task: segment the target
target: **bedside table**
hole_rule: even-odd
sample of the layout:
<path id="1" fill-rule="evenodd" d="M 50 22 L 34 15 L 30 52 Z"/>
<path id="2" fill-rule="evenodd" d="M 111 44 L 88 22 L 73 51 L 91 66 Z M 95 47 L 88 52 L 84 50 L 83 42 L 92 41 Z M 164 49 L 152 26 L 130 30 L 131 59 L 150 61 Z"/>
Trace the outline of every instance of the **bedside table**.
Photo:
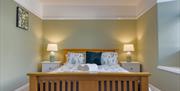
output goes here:
<path id="1" fill-rule="evenodd" d="M 121 66 L 127 70 L 131 72 L 141 72 L 141 64 L 138 62 L 120 62 Z"/>
<path id="2" fill-rule="evenodd" d="M 41 61 L 42 67 L 42 72 L 49 72 L 54 70 L 58 68 L 62 65 L 62 62 L 60 61 L 56 61 L 52 62 L 48 61 L 43 61 L 42 63 Z"/>

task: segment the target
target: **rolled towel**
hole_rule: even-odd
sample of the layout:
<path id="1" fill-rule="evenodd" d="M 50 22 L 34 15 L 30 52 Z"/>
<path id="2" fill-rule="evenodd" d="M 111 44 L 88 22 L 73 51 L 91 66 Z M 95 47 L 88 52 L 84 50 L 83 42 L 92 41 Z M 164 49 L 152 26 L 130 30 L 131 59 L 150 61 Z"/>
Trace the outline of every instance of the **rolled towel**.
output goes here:
<path id="1" fill-rule="evenodd" d="M 78 67 L 78 70 L 85 71 L 89 71 L 89 67 L 88 66 L 84 64 L 80 64 Z"/>
<path id="2" fill-rule="evenodd" d="M 98 67 L 97 64 L 86 64 L 88 67 L 90 72 L 91 71 L 98 71 Z"/>
<path id="3" fill-rule="evenodd" d="M 98 71 L 98 67 L 97 64 L 82 64 L 78 66 L 78 70 L 87 71 Z"/>

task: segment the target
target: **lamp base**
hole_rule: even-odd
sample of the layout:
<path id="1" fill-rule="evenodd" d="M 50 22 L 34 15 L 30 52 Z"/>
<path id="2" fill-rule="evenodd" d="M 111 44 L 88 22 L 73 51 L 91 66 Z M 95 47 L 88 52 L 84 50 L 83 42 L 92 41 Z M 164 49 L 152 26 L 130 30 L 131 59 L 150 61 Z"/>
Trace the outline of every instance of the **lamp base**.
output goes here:
<path id="1" fill-rule="evenodd" d="M 49 56 L 49 60 L 50 62 L 54 62 L 55 60 L 55 56 L 51 56 L 53 55 Z"/>
<path id="2" fill-rule="evenodd" d="M 51 51 L 49 57 L 50 62 L 54 62 L 56 58 L 55 57 L 55 52 L 53 51 Z"/>
<path id="3" fill-rule="evenodd" d="M 127 62 L 131 62 L 132 60 L 131 56 L 127 56 Z"/>

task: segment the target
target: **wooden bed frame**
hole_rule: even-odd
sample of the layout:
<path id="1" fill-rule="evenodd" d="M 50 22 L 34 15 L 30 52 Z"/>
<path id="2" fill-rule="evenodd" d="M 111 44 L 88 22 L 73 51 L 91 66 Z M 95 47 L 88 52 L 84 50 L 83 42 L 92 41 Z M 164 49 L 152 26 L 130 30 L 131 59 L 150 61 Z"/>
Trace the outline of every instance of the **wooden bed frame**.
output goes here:
<path id="1" fill-rule="evenodd" d="M 99 72 L 95 73 L 81 72 L 70 72 L 72 73 L 64 72 L 63 73 L 61 72 L 54 73 L 46 72 L 47 73 L 41 72 L 37 72 L 33 73 L 28 73 L 30 85 L 29 91 L 148 91 L 148 78 L 150 75 L 150 73 L 146 72 L 126 72 L 128 73 L 122 72 L 112 72 L 107 73 Z M 114 52 L 118 50 L 114 49 L 109 50 L 103 49 L 64 49 L 64 54 L 66 54 L 69 52 L 84 52 L 88 51 L 101 52 Z"/>

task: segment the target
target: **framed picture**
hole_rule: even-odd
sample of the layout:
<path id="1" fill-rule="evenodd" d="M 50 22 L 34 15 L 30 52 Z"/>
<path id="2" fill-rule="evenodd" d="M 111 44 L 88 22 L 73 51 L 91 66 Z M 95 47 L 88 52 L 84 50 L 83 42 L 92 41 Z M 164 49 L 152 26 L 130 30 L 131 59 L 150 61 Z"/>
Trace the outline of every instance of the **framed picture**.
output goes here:
<path id="1" fill-rule="evenodd" d="M 29 13 L 25 10 L 19 7 L 17 7 L 16 16 L 16 26 L 23 29 L 28 30 L 29 28 Z"/>

